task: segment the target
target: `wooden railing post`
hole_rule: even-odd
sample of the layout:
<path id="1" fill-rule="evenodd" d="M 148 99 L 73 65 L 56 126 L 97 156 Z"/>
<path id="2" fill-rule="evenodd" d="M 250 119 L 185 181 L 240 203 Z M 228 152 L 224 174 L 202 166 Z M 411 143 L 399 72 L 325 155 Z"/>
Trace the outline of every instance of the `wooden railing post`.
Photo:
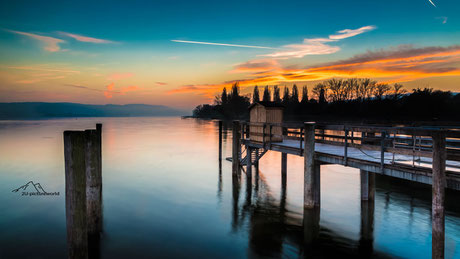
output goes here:
<path id="1" fill-rule="evenodd" d="M 433 153 L 432 176 L 432 258 L 438 259 L 439 258 L 444 258 L 445 236 L 445 219 L 444 210 L 445 192 L 446 180 L 445 176 L 446 160 L 446 137 L 444 132 L 436 132 L 432 134 L 433 144 Z"/>
<path id="2" fill-rule="evenodd" d="M 304 129 L 300 128 L 299 131 L 299 137 L 300 141 L 298 142 L 300 142 L 299 151 L 299 155 L 301 155 L 303 154 L 302 151 L 303 153 L 302 149 L 303 151 L 302 146 L 302 140 L 303 142 L 302 131 Z"/>
<path id="3" fill-rule="evenodd" d="M 385 151 L 385 143 L 386 133 L 387 132 L 383 131 L 381 133 L 381 171 L 383 175 L 384 173 L 384 167 Z"/>
<path id="4" fill-rule="evenodd" d="M 272 126 L 270 123 L 269 128 L 269 147 L 271 150 L 272 144 Z"/>
<path id="5" fill-rule="evenodd" d="M 240 140 L 240 122 L 238 121 L 233 121 L 233 132 L 232 151 L 232 173 L 235 174 L 239 174 L 240 172 L 240 163 L 239 158 L 241 149 Z"/>
<path id="6" fill-rule="evenodd" d="M 266 132 L 265 134 L 266 130 L 266 125 L 264 122 L 263 127 L 263 140 L 262 138 L 263 142 L 262 140 L 263 144 L 264 149 L 265 147 L 265 142 Z"/>
<path id="7" fill-rule="evenodd" d="M 345 126 L 344 135 L 344 165 L 347 166 L 348 164 L 348 155 L 347 157 L 348 151 L 348 128 L 347 130 Z"/>

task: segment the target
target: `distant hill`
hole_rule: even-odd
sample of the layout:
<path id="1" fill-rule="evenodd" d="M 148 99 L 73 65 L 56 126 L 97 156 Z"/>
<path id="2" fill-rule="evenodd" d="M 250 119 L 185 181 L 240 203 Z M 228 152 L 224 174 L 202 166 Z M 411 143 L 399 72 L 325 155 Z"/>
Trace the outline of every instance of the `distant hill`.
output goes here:
<path id="1" fill-rule="evenodd" d="M 0 103 L 0 119 L 25 119 L 48 118 L 73 117 L 130 117 L 153 116 L 177 116 L 187 114 L 187 112 L 160 105 L 131 104 L 121 105 L 115 105 L 111 104 L 103 105 L 94 105 L 74 103 L 58 103 L 36 102 L 17 102 L 15 103 Z"/>

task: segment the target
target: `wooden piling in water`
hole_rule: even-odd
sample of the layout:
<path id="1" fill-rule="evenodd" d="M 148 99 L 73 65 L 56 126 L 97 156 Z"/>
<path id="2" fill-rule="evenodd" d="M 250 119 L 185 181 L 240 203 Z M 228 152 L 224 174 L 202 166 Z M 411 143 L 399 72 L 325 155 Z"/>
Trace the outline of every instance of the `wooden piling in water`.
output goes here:
<path id="1" fill-rule="evenodd" d="M 223 122 L 221 121 L 219 121 L 219 140 L 218 138 L 219 144 L 219 161 L 223 160 L 222 159 L 222 136 L 223 126 Z"/>
<path id="2" fill-rule="evenodd" d="M 241 147 L 240 144 L 240 122 L 238 121 L 233 121 L 233 129 L 232 152 L 232 173 L 235 174 L 239 174 L 241 169 L 239 159 Z"/>
<path id="3" fill-rule="evenodd" d="M 85 156 L 86 178 L 86 201 L 87 223 L 87 227 L 88 235 L 91 236 L 99 235 L 102 228 L 102 178 L 100 170 L 101 163 L 100 158 L 100 136 L 98 130 L 85 130 Z"/>
<path id="4" fill-rule="evenodd" d="M 319 179 L 319 166 L 315 166 L 314 154 L 315 146 L 315 123 L 304 123 L 304 153 L 303 151 L 304 158 L 304 208 L 310 208 L 319 207 L 319 198 L 318 200 L 320 190 Z"/>
<path id="5" fill-rule="evenodd" d="M 85 132 L 81 131 L 64 131 L 64 146 L 65 168 L 66 217 L 68 252 L 68 258 L 88 258 L 87 214 L 86 209 L 86 180 L 85 145 Z"/>
<path id="6" fill-rule="evenodd" d="M 433 153 L 432 176 L 432 258 L 444 258 L 445 236 L 445 214 L 444 210 L 445 192 L 446 180 L 445 176 L 446 160 L 446 136 L 441 132 L 436 132 L 432 134 L 433 144 Z"/>
<path id="7" fill-rule="evenodd" d="M 252 151 L 251 147 L 247 146 L 247 165 L 246 172 L 248 177 L 252 177 L 252 157 L 251 153 Z"/>
<path id="8" fill-rule="evenodd" d="M 360 170 L 360 179 L 361 199 L 363 201 L 374 201 L 375 197 L 375 174 L 364 170 Z"/>
<path id="9" fill-rule="evenodd" d="M 281 173 L 282 177 L 285 177 L 287 174 L 287 153 L 281 153 Z"/>

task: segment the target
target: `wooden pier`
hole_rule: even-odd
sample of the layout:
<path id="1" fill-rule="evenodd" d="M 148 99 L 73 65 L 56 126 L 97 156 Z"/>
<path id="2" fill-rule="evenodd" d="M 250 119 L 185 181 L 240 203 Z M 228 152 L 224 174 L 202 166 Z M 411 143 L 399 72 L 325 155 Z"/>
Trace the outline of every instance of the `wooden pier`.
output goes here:
<path id="1" fill-rule="evenodd" d="M 281 175 L 284 182 L 287 174 L 287 154 L 304 156 L 304 210 L 317 210 L 320 206 L 320 166 L 324 164 L 337 164 L 360 169 L 361 185 L 361 214 L 365 216 L 364 229 L 372 229 L 374 212 L 375 173 L 391 177 L 432 185 L 432 258 L 444 258 L 444 212 L 445 188 L 460 190 L 460 130 L 455 128 L 431 127 L 399 127 L 336 125 L 307 122 L 302 124 L 294 123 L 256 123 L 233 121 L 233 150 L 231 159 L 233 175 L 239 175 L 242 170 L 251 175 L 253 165 L 258 165 L 260 160 L 267 151 L 281 152 Z"/>

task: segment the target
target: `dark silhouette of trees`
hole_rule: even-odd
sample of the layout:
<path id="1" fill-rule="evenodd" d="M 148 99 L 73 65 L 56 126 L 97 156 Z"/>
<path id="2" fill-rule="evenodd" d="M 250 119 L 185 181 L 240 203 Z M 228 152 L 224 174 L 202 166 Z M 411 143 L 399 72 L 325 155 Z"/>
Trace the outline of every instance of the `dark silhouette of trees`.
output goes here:
<path id="1" fill-rule="evenodd" d="M 281 103 L 280 88 L 276 85 L 274 86 L 273 101 L 276 103 Z"/>
<path id="2" fill-rule="evenodd" d="M 374 81 L 370 79 L 362 79 L 353 78 L 349 79 L 329 79 L 312 87 L 312 94 L 309 98 L 307 86 L 302 87 L 301 101 L 299 103 L 299 94 L 297 86 L 293 84 L 291 93 L 286 85 L 283 90 L 283 98 L 281 99 L 279 86 L 274 86 L 273 101 L 282 103 L 284 107 L 284 116 L 286 120 L 313 120 L 317 121 L 326 120 L 340 121 L 347 120 L 375 121 L 381 123 L 388 121 L 396 121 L 404 123 L 415 121 L 448 120 L 460 121 L 460 94 L 452 93 L 448 91 L 433 90 L 432 88 L 414 88 L 410 94 L 398 83 L 391 85 Z M 204 118 L 241 119 L 247 119 L 251 97 L 241 96 L 238 84 L 233 84 L 229 95 L 224 88 L 221 94 L 216 96 L 214 105 L 199 105 L 194 110 L 194 116 Z M 267 85 L 264 90 L 263 101 L 271 101 L 270 89 Z M 256 85 L 252 98 L 252 102 L 257 102 L 258 88 Z"/>
<path id="3" fill-rule="evenodd" d="M 299 103 L 299 96 L 298 89 L 295 83 L 292 88 L 292 94 L 291 92 L 290 102 L 294 105 Z"/>
<path id="4" fill-rule="evenodd" d="M 259 91 L 257 84 L 254 88 L 252 99 L 252 101 L 253 103 L 258 102 L 260 101 L 259 92 Z"/>
<path id="5" fill-rule="evenodd" d="M 285 86 L 284 89 L 283 97 L 282 102 L 282 104 L 286 105 L 288 104 L 290 99 L 290 95 L 289 90 L 287 86 Z"/>
<path id="6" fill-rule="evenodd" d="M 302 97 L 301 102 L 304 106 L 307 102 L 308 104 L 308 90 L 307 86 L 303 86 L 302 91 Z"/>
<path id="7" fill-rule="evenodd" d="M 270 102 L 271 100 L 271 94 L 270 90 L 268 86 L 266 86 L 264 90 L 263 97 L 262 101 L 263 100 L 265 102 Z"/>

